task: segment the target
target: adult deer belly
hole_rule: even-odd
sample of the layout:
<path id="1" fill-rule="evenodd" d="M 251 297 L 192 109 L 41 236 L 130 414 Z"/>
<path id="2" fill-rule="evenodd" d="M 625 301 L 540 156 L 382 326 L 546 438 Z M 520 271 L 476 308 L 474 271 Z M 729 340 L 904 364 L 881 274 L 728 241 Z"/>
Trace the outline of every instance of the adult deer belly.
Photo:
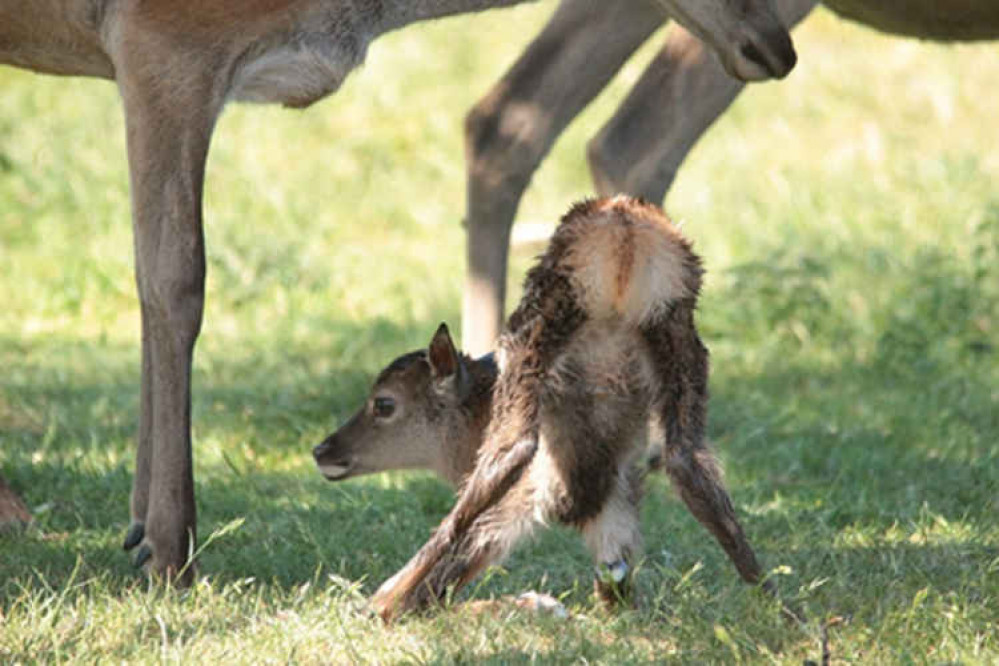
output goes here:
<path id="1" fill-rule="evenodd" d="M 989 40 L 999 38 L 999 3 L 994 0 L 826 0 L 823 4 L 845 18 L 863 23 L 884 32 L 921 38 L 945 41 Z"/>
<path id="2" fill-rule="evenodd" d="M 350 72 L 362 63 L 367 49 L 367 40 L 356 38 L 335 40 L 324 34 L 302 36 L 276 45 L 250 57 L 237 72 L 229 98 L 239 101 L 262 103 L 276 103 L 295 108 L 303 108 L 336 91 Z"/>

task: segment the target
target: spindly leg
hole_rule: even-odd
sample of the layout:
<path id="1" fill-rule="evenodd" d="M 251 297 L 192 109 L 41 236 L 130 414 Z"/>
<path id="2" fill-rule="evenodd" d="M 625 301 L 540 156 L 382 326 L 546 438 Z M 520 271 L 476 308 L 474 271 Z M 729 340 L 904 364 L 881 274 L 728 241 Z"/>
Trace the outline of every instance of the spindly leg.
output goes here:
<path id="1" fill-rule="evenodd" d="M 761 580 L 762 570 L 736 516 L 728 493 L 723 484 L 720 469 L 705 441 L 708 369 L 708 354 L 694 327 L 692 307 L 683 303 L 661 321 L 643 331 L 661 383 L 657 406 L 665 432 L 665 467 L 676 490 L 691 512 L 716 538 L 746 582 L 756 584 Z"/>
<path id="2" fill-rule="evenodd" d="M 606 605 L 615 605 L 629 595 L 631 573 L 634 562 L 642 548 L 639 514 L 639 504 L 641 496 L 641 471 L 636 467 L 628 466 L 621 469 L 615 484 L 601 512 L 582 526 L 582 534 L 598 568 L 594 584 L 595 595 Z"/>
<path id="3" fill-rule="evenodd" d="M 213 72 L 190 72 L 184 77 L 174 77 L 169 52 L 157 52 L 162 40 L 145 40 L 141 26 L 123 31 L 114 58 L 125 112 L 132 198 L 136 277 L 142 310 L 142 407 L 136 470 L 132 501 L 132 524 L 125 547 L 139 546 L 136 562 L 183 584 L 192 580 L 193 572 L 187 561 L 194 547 L 196 524 L 191 445 L 191 367 L 193 350 L 200 328 L 203 308 L 205 265 L 202 224 L 202 196 L 205 161 L 213 127 L 225 93 L 215 88 Z"/>
<path id="4" fill-rule="evenodd" d="M 430 561 L 427 556 L 429 543 L 401 570 L 381 586 L 371 601 L 375 609 L 386 622 L 404 612 L 421 609 L 442 600 L 449 591 L 455 592 L 472 580 L 488 566 L 502 561 L 513 548 L 535 525 L 534 511 L 528 503 L 532 493 L 527 489 L 528 479 L 524 479 L 499 499 L 497 503 L 477 517 L 466 530 L 451 540 L 446 548 Z M 437 532 L 447 529 L 444 525 Z"/>

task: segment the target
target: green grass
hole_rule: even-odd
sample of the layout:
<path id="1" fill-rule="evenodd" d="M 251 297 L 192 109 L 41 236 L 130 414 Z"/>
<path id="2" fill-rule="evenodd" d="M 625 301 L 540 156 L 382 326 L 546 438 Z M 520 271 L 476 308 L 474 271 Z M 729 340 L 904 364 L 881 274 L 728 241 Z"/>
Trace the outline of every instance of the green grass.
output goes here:
<path id="1" fill-rule="evenodd" d="M 713 355 L 711 435 L 727 467 L 729 488 L 752 541 L 785 594 L 808 610 L 807 629 L 785 625 L 771 601 L 743 586 L 715 543 L 655 478 L 643 514 L 647 552 L 638 576 L 638 609 L 608 616 L 590 600 L 590 562 L 576 535 L 564 529 L 547 532 L 469 590 L 478 599 L 536 588 L 563 597 L 575 617 L 569 622 L 526 616 L 473 617 L 461 608 L 385 628 L 359 611 L 359 601 L 406 560 L 450 506 L 451 490 L 423 473 L 391 474 L 334 485 L 320 480 L 309 449 L 358 404 L 376 370 L 398 353 L 425 344 L 441 319 L 458 325 L 463 265 L 463 113 L 502 71 L 550 9 L 535 6 L 403 31 L 374 44 L 367 64 L 338 95 L 303 113 L 247 106 L 228 109 L 215 139 L 207 182 L 208 303 L 196 360 L 194 421 L 202 554 L 199 583 L 186 593 L 148 587 L 119 549 L 125 529 L 138 398 L 138 309 L 134 295 L 121 112 L 113 85 L 0 70 L 0 473 L 22 493 L 37 519 L 24 533 L 0 536 L 0 662 L 577 662 L 796 663 L 820 659 L 823 623 L 834 663 L 995 663 L 999 658 L 999 245 L 998 63 L 994 45 L 946 47 L 886 39 L 821 15 L 797 32 L 800 65 L 787 81 L 752 87 L 697 146 L 665 204 L 704 257 L 709 271 L 699 324 Z M 534 181 L 519 214 L 525 220 L 554 220 L 589 188 L 582 148 L 658 45 L 653 42 L 568 132 Z M 514 258 L 516 285 L 531 255 L 523 249 Z"/>

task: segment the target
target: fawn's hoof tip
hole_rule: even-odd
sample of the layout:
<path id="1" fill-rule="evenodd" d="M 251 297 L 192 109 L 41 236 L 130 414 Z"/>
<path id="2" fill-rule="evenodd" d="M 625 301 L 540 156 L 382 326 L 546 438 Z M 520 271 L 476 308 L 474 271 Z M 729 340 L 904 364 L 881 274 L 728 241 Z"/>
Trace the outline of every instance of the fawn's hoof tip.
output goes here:
<path id="1" fill-rule="evenodd" d="M 377 594 L 370 599 L 368 606 L 369 612 L 372 617 L 378 617 L 386 624 L 390 624 L 394 616 L 394 611 L 393 604 Z"/>
<path id="2" fill-rule="evenodd" d="M 609 584 L 620 585 L 628 578 L 630 571 L 630 567 L 624 559 L 606 563 L 598 567 L 597 574 L 601 581 Z"/>
<path id="3" fill-rule="evenodd" d="M 144 523 L 140 522 L 133 522 L 129 528 L 123 544 L 123 549 L 127 551 L 132 549 L 140 543 L 144 537 Z"/>

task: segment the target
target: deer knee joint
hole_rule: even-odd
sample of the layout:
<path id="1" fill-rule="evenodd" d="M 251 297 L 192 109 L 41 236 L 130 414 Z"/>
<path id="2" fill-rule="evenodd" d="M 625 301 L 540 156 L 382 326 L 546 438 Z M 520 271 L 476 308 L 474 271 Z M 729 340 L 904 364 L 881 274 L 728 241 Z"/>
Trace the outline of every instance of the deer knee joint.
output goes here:
<path id="1" fill-rule="evenodd" d="M 518 200 L 530 181 L 532 175 L 547 151 L 547 143 L 544 128 L 547 124 L 539 116 L 539 111 L 531 106 L 497 102 L 488 98 L 474 107 L 466 116 L 465 125 L 466 156 L 470 182 L 468 186 L 504 199 Z"/>

